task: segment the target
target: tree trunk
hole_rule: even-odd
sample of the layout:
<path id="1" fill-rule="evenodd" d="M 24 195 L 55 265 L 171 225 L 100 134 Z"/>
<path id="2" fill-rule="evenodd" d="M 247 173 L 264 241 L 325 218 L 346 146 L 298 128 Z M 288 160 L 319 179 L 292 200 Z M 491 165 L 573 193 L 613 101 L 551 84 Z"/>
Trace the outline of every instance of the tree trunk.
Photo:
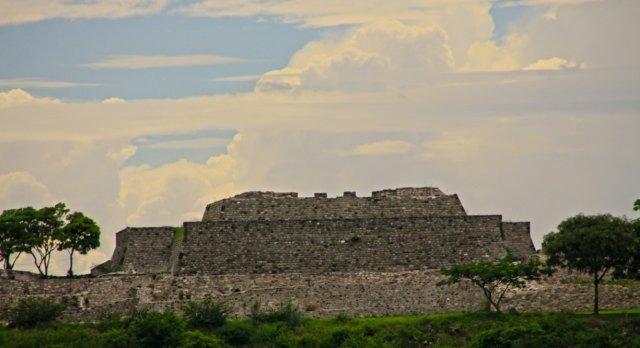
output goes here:
<path id="1" fill-rule="evenodd" d="M 599 287 L 598 289 L 599 283 L 599 279 L 597 273 L 598 272 L 594 272 L 594 315 L 599 315 Z"/>
<path id="2" fill-rule="evenodd" d="M 73 277 L 73 255 L 74 251 L 72 248 L 71 251 L 69 253 L 70 258 L 69 260 L 69 264 L 68 277 Z"/>
<path id="3" fill-rule="evenodd" d="M 12 271 L 12 266 L 8 256 L 4 257 L 3 255 L 4 261 L 4 270 L 9 280 L 10 279 L 15 279 L 15 277 Z"/>

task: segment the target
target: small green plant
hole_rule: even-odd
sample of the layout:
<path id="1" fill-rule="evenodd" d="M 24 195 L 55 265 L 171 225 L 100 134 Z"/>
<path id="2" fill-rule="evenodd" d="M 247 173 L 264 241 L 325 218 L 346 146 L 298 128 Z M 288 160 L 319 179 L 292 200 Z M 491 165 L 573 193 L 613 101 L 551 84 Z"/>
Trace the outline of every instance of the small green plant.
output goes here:
<path id="1" fill-rule="evenodd" d="M 339 313 L 334 319 L 335 322 L 340 323 L 346 323 L 350 321 L 351 321 L 351 317 L 343 313 Z"/>
<path id="2" fill-rule="evenodd" d="M 349 241 L 351 244 L 355 244 L 361 242 L 362 238 L 360 236 L 356 235 L 352 236 L 349 240 Z"/>
<path id="3" fill-rule="evenodd" d="M 49 323 L 55 321 L 62 313 L 65 310 L 66 306 L 50 299 L 27 298 L 21 300 L 15 305 L 7 310 L 6 316 L 10 327 L 15 328 L 31 328 L 40 324 Z"/>
<path id="4" fill-rule="evenodd" d="M 267 323 L 283 322 L 293 327 L 298 326 L 301 324 L 304 317 L 303 313 L 297 305 L 290 301 L 280 303 L 274 307 L 266 309 L 262 309 L 259 303 L 254 304 L 251 309 L 250 318 L 254 324 Z"/>
<path id="5" fill-rule="evenodd" d="M 251 340 L 252 334 L 252 328 L 250 323 L 244 322 L 230 322 L 221 327 L 218 333 L 228 344 L 235 346 L 240 346 L 248 344 Z"/>
<path id="6" fill-rule="evenodd" d="M 173 242 L 174 243 L 179 242 L 177 241 L 182 241 L 184 237 L 184 228 L 182 227 L 174 227 Z"/>
<path id="7" fill-rule="evenodd" d="M 185 333 L 183 342 L 181 347 L 188 348 L 216 348 L 224 346 L 220 339 L 214 336 L 206 335 L 199 331 L 189 331 Z"/>
<path id="8" fill-rule="evenodd" d="M 171 311 L 161 313 L 152 311 L 143 311 L 136 314 L 130 319 L 127 331 L 132 338 L 136 347 L 177 347 L 181 345 L 186 326 L 184 320 Z"/>
<path id="9" fill-rule="evenodd" d="M 220 327 L 225 324 L 231 312 L 231 307 L 226 302 L 214 300 L 212 297 L 208 296 L 201 301 L 188 301 L 183 307 L 183 312 L 189 326 L 193 328 L 198 328 L 211 329 Z"/>

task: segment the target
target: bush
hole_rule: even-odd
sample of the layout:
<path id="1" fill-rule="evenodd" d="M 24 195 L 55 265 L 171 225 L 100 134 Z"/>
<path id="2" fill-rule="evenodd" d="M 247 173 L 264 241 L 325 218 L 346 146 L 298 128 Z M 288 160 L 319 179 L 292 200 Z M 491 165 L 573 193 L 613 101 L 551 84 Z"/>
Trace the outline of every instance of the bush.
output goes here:
<path id="1" fill-rule="evenodd" d="M 483 348 L 494 348 L 525 347 L 555 346 L 554 342 L 550 342 L 547 331 L 546 333 L 538 324 L 533 324 L 526 326 L 518 326 L 495 329 L 484 331 L 479 334 L 474 343 L 474 347 Z"/>
<path id="2" fill-rule="evenodd" d="M 111 329 L 106 331 L 100 335 L 99 339 L 101 346 L 105 347 L 114 348 L 124 348 L 135 347 L 135 343 L 133 339 L 125 330 L 119 329 Z"/>
<path id="3" fill-rule="evenodd" d="M 9 323 L 9 327 L 22 328 L 31 328 L 37 325 L 55 321 L 62 313 L 66 307 L 66 306 L 50 299 L 27 298 L 19 301 L 15 306 L 11 307 L 7 310 L 7 319 Z"/>
<path id="4" fill-rule="evenodd" d="M 195 328 L 200 328 L 211 329 L 220 327 L 225 324 L 231 311 L 230 307 L 226 302 L 216 301 L 209 296 L 200 302 L 194 301 L 188 301 L 183 307 L 184 315 L 190 327 Z"/>
<path id="5" fill-rule="evenodd" d="M 225 325 L 219 330 L 219 335 L 228 343 L 235 346 L 246 345 L 251 341 L 252 333 L 252 328 L 249 323 L 243 322 L 230 322 Z"/>
<path id="6" fill-rule="evenodd" d="M 202 333 L 198 331 L 190 331 L 185 333 L 183 342 L 181 347 L 190 348 L 214 348 L 223 347 L 223 343 L 217 337 L 213 336 L 209 336 Z"/>
<path id="7" fill-rule="evenodd" d="M 163 313 L 150 311 L 143 311 L 133 316 L 130 321 L 127 331 L 134 341 L 137 347 L 177 347 L 181 345 L 185 329 L 185 323 L 183 319 L 177 316 L 174 312 L 168 311 Z"/>
<path id="8" fill-rule="evenodd" d="M 341 313 L 336 316 L 335 315 L 334 321 L 338 323 L 346 323 L 352 320 L 351 317 L 343 313 Z"/>
<path id="9" fill-rule="evenodd" d="M 274 308 L 270 308 L 263 311 L 258 303 L 254 304 L 251 309 L 250 318 L 254 324 L 283 322 L 293 327 L 298 326 L 303 322 L 304 315 L 297 305 L 291 302 L 282 302 Z"/>

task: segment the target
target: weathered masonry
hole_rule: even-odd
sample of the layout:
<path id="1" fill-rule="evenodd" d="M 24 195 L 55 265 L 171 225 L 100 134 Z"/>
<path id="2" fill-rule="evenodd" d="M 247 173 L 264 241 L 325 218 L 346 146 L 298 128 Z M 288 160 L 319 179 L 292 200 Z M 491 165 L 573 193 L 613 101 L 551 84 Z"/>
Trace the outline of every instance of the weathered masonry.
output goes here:
<path id="1" fill-rule="evenodd" d="M 529 222 L 503 222 L 501 215 L 467 215 L 457 195 L 447 195 L 437 188 L 425 187 L 376 191 L 369 197 L 357 197 L 354 192 L 346 192 L 340 197 L 331 198 L 320 192 L 311 197 L 298 197 L 297 193 L 248 192 L 207 205 L 202 222 L 184 222 L 183 230 L 167 227 L 126 228 L 117 234 L 116 247 L 111 260 L 93 269 L 92 274 L 117 273 L 141 274 L 169 273 L 175 275 L 275 274 L 293 273 L 318 274 L 361 272 L 395 272 L 438 268 L 458 263 L 500 258 L 509 251 L 520 257 L 526 257 L 535 251 L 530 235 Z"/>
<path id="2" fill-rule="evenodd" d="M 457 263 L 496 259 L 510 252 L 524 258 L 535 252 L 530 236 L 530 224 L 526 222 L 505 222 L 500 215 L 468 215 L 456 195 L 447 195 L 435 187 L 376 191 L 369 197 L 358 197 L 352 191 L 334 199 L 318 193 L 313 197 L 298 197 L 296 193 L 249 192 L 208 204 L 201 222 L 185 222 L 182 227 L 129 227 L 117 233 L 112 259 L 92 269 L 92 273 L 99 276 L 76 279 L 42 279 L 28 274 L 0 281 L 0 311 L 25 297 L 50 297 L 69 305 L 64 315 L 67 320 L 88 321 L 99 319 L 110 313 L 130 314 L 138 310 L 180 310 L 185 301 L 211 296 L 231 304 L 234 316 L 245 317 L 256 303 L 268 306 L 284 301 L 295 301 L 309 316 L 325 317 L 343 314 L 354 316 L 415 314 L 431 312 L 476 310 L 483 307 L 482 294 L 468 282 L 447 286 L 437 285 L 444 279 L 438 268 Z M 590 308 L 593 294 L 588 275 L 560 273 L 522 289 L 510 289 L 505 296 L 505 306 L 525 310 L 577 310 Z M 637 308 L 640 304 L 640 287 L 602 284 L 602 308 Z"/>

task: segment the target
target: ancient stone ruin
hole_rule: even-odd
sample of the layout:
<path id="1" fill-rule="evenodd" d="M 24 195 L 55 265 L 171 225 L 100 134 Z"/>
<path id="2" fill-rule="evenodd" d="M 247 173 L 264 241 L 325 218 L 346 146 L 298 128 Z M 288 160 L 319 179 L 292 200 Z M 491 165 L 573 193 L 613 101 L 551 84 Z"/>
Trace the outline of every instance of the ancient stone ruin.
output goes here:
<path id="1" fill-rule="evenodd" d="M 67 304 L 65 319 L 83 321 L 100 319 L 114 313 L 129 314 L 141 309 L 180 310 L 185 301 L 211 296 L 231 304 L 234 316 L 245 317 L 254 304 L 273 305 L 285 301 L 294 301 L 308 316 L 325 317 L 340 314 L 355 316 L 419 314 L 430 312 L 476 310 L 484 307 L 483 295 L 477 288 L 467 283 L 444 286 L 436 285 L 443 279 L 439 268 L 458 263 L 500 258 L 509 251 L 523 258 L 535 253 L 528 222 L 505 222 L 500 215 L 468 215 L 456 195 L 447 195 L 435 187 L 375 191 L 370 197 L 357 197 L 354 192 L 346 192 L 340 197 L 330 198 L 321 192 L 311 197 L 300 197 L 295 193 L 248 192 L 207 205 L 202 221 L 184 223 L 182 228 L 168 227 L 129 227 L 117 233 L 112 259 L 92 269 L 92 277 L 42 279 L 26 275 L 0 281 L 0 311 L 24 297 L 50 297 Z M 564 274 L 531 284 L 525 288 L 509 290 L 502 307 L 523 310 L 568 310 L 589 309 L 592 303 L 592 290 L 588 279 L 578 279 L 576 274 Z M 635 308 L 640 306 L 640 287 L 628 287 L 604 283 L 601 289 L 601 308 Z"/>
<path id="2" fill-rule="evenodd" d="M 176 275 L 267 274 L 293 273 L 320 274 L 334 272 L 358 272 L 365 271 L 386 272 L 441 268 L 453 264 L 500 258 L 509 251 L 524 258 L 535 252 L 528 222 L 505 222 L 500 215 L 467 215 L 457 195 L 447 195 L 437 188 L 425 187 L 374 191 L 370 197 L 357 197 L 354 192 L 345 192 L 342 197 L 330 198 L 324 193 L 318 193 L 311 197 L 298 197 L 297 193 L 247 192 L 209 204 L 206 208 L 202 221 L 183 223 L 184 233 L 181 237 L 178 229 L 167 227 L 152 227 L 126 228 L 116 234 L 116 247 L 111 260 L 93 269 L 92 274 L 117 273 L 147 274 L 168 273 Z"/>

